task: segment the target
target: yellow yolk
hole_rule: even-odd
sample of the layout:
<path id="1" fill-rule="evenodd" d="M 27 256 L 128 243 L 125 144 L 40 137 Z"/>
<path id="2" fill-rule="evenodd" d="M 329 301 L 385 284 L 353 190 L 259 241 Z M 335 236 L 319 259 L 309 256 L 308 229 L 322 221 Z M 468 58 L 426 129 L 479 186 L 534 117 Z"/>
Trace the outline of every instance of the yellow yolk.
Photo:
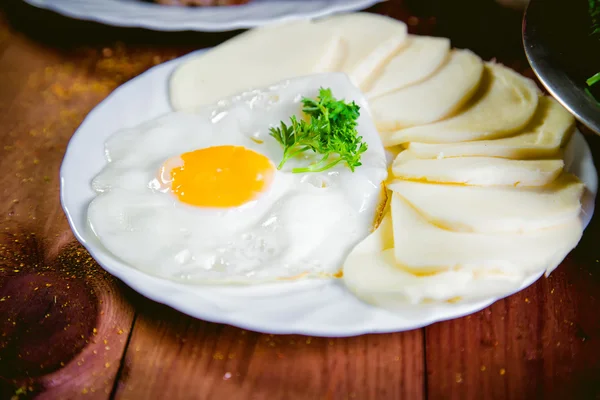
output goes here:
<path id="1" fill-rule="evenodd" d="M 255 199 L 268 188 L 274 178 L 275 168 L 272 162 L 265 156 L 254 151 L 241 146 L 225 145 L 205 148 L 182 154 L 179 166 L 171 169 L 171 189 L 181 202 L 196 206 L 209 207 L 233 207 L 240 206 Z"/>

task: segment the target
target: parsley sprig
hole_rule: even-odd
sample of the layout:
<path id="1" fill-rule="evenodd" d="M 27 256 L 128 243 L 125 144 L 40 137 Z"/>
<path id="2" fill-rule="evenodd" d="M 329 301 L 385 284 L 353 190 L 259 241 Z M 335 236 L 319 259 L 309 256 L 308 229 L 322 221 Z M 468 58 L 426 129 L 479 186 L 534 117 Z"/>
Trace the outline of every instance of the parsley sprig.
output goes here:
<path id="1" fill-rule="evenodd" d="M 282 168 L 287 161 L 300 154 L 309 151 L 322 155 L 321 159 L 305 167 L 292 169 L 292 173 L 320 172 L 333 167 L 344 161 L 353 173 L 355 168 L 361 165 L 361 156 L 367 149 L 367 145 L 358 134 L 356 127 L 358 118 L 360 114 L 360 107 L 353 102 L 349 103 L 334 98 L 330 89 L 320 88 L 318 99 L 302 98 L 303 112 L 310 121 L 300 120 L 295 116 L 290 117 L 290 123 L 289 127 L 282 121 L 279 128 L 270 128 L 270 135 L 276 139 L 283 147 L 284 153 L 278 169 Z"/>

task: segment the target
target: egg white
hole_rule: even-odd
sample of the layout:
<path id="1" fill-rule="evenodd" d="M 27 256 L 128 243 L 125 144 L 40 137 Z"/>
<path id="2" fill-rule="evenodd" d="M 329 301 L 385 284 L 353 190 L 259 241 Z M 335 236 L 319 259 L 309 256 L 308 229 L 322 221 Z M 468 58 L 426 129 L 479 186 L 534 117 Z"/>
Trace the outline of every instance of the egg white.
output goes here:
<path id="1" fill-rule="evenodd" d="M 371 232 L 382 197 L 382 183 L 387 177 L 386 159 L 365 98 L 343 73 L 312 75 L 285 81 L 264 89 L 243 93 L 189 113 L 174 112 L 132 128 L 115 133 L 106 143 L 107 164 L 91 183 L 98 194 L 88 208 L 89 227 L 109 251 L 132 266 L 164 278 L 211 283 L 250 283 L 304 277 L 326 276 L 339 271 L 346 256 L 357 243 Z M 255 200 L 240 207 L 221 209 L 195 207 L 181 203 L 171 192 L 157 185 L 157 174 L 165 160 L 193 150 L 220 145 L 244 146 L 266 156 L 277 166 L 284 154 L 281 145 L 269 135 L 269 128 L 289 121 L 291 114 L 300 117 L 301 97 L 316 97 L 320 87 L 331 88 L 335 97 L 355 102 L 362 108 L 357 130 L 370 147 L 362 157 L 362 165 L 353 172 L 343 164 L 321 173 L 294 174 L 292 168 L 306 165 L 319 158 L 310 154 L 287 162 L 282 170 L 276 171 L 274 180 L 269 189 Z"/>

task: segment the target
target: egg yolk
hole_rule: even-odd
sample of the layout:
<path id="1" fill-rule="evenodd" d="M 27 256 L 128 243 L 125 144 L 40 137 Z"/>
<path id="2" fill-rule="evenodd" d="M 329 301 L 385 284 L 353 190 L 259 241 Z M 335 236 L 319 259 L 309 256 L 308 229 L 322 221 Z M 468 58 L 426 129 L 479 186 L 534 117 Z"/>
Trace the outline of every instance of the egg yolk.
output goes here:
<path id="1" fill-rule="evenodd" d="M 240 206 L 255 199 L 270 186 L 275 174 L 275 167 L 268 157 L 241 146 L 226 145 L 206 148 L 185 153 L 180 156 L 182 163 L 181 165 L 171 169 L 171 189 L 181 202 L 196 206 L 209 207 L 233 207 Z"/>

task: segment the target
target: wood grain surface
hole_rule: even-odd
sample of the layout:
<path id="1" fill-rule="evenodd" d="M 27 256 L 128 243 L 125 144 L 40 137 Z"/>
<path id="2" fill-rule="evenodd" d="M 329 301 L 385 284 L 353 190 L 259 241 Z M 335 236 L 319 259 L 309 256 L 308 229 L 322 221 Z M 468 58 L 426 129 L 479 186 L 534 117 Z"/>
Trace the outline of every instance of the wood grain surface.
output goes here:
<path id="1" fill-rule="evenodd" d="M 143 298 L 103 271 L 74 239 L 60 206 L 58 172 L 67 142 L 87 113 L 117 86 L 157 64 L 194 50 L 220 43 L 239 32 L 209 34 L 192 32 L 166 33 L 114 27 L 70 19 L 25 5 L 19 0 L 3 0 L 0 9 L 0 399 L 155 399 L 542 399 L 600 399 L 600 281 L 599 218 L 594 218 L 580 245 L 551 277 L 478 313 L 409 332 L 334 339 L 261 334 L 197 320 Z M 469 47 L 486 59 L 496 58 L 531 77 L 520 44 L 520 13 L 502 8 L 488 0 L 391 0 L 370 9 L 406 21 L 413 33 L 449 36 L 457 47 Z M 600 158 L 600 137 L 586 135 L 596 158 Z"/>

